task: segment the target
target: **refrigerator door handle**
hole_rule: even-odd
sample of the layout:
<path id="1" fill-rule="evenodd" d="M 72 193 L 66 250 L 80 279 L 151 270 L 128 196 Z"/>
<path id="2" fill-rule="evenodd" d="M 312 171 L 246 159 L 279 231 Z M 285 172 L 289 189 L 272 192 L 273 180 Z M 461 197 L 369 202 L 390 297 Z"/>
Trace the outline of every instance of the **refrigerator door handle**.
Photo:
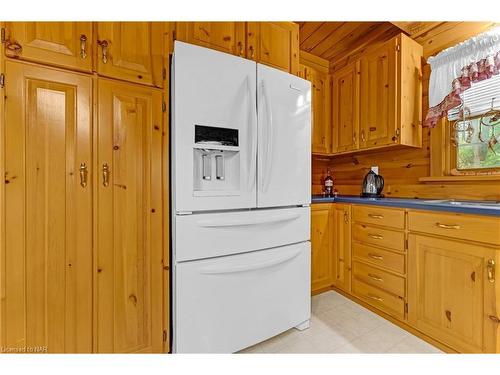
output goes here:
<path id="1" fill-rule="evenodd" d="M 206 267 L 201 269 L 199 273 L 206 274 L 213 274 L 211 275 L 236 273 L 245 272 L 263 269 L 282 264 L 291 260 L 297 257 L 302 251 L 299 250 L 295 252 L 282 257 L 266 261 L 262 261 L 251 264 L 247 264 L 235 265 L 223 267 Z"/>
<path id="2" fill-rule="evenodd" d="M 270 181 L 270 175 L 272 167 L 272 156 L 273 134 L 273 121 L 270 101 L 265 86 L 264 81 L 262 81 L 262 93 L 266 108 L 266 112 L 267 122 L 266 126 L 267 128 L 267 142 L 266 147 L 265 170 L 263 178 L 262 191 L 265 192 L 267 191 Z"/>
<path id="3" fill-rule="evenodd" d="M 286 213 L 288 214 L 277 215 L 273 215 L 268 217 L 260 218 L 256 218 L 249 220 L 229 220 L 211 219 L 201 220 L 197 222 L 198 226 L 203 227 L 209 228 L 226 227 L 234 227 L 249 226 L 269 224 L 291 221 L 300 218 L 300 215 L 297 213 Z"/>
<path id="4" fill-rule="evenodd" d="M 249 124 L 249 136 L 250 140 L 249 161 L 249 167 L 248 174 L 249 172 L 248 184 L 249 190 L 252 191 L 255 183 L 256 173 L 255 169 L 256 161 L 256 139 L 254 119 L 255 109 L 255 105 L 253 99 L 252 92 L 250 84 L 250 78 L 251 77 L 247 76 L 247 92 L 248 96 Z"/>

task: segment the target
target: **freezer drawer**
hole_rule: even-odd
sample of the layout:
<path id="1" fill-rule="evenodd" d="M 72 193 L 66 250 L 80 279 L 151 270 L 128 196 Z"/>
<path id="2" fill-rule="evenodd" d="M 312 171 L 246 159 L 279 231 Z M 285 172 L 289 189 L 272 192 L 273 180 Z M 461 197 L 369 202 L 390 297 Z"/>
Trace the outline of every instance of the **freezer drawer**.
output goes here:
<path id="1" fill-rule="evenodd" d="M 310 241 L 279 248 L 198 261 L 177 264 L 175 269 L 174 322 L 174 351 L 178 353 L 232 353 L 272 337 L 305 321 L 310 318 Z"/>
<path id="2" fill-rule="evenodd" d="M 175 217 L 175 244 L 174 249 L 176 262 L 221 256 L 246 252 L 306 241 L 310 239 L 310 207 L 296 207 L 294 208 L 261 210 L 188 215 L 184 216 L 180 215 Z"/>

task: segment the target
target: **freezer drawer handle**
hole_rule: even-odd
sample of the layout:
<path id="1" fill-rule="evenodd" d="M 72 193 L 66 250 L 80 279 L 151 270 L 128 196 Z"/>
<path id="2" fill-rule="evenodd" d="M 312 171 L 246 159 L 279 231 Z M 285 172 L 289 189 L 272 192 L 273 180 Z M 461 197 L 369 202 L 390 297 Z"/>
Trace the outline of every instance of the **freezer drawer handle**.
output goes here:
<path id="1" fill-rule="evenodd" d="M 295 258 L 299 255 L 301 251 L 300 250 L 291 254 L 278 258 L 267 261 L 263 261 L 252 264 L 248 264 L 238 265 L 226 267 L 209 267 L 201 269 L 199 273 L 205 274 L 209 274 L 213 275 L 218 274 L 222 274 L 237 273 L 258 270 L 282 264 L 291 260 Z"/>
<path id="2" fill-rule="evenodd" d="M 258 218 L 250 220 L 202 220 L 197 223 L 201 227 L 215 228 L 218 227 L 233 227 L 248 226 L 259 225 L 284 222 L 299 219 L 300 215 L 299 214 L 293 213 L 294 214 L 282 215 L 279 216 L 275 215 L 270 217 Z"/>

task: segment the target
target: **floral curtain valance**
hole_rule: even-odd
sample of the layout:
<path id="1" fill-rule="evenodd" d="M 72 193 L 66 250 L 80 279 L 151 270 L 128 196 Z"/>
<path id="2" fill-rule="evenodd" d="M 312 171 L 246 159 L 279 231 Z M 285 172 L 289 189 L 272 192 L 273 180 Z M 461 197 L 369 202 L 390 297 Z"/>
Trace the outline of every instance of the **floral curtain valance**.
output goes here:
<path id="1" fill-rule="evenodd" d="M 446 116 L 447 111 L 458 106 L 462 103 L 460 95 L 474 83 L 488 78 L 499 73 L 500 69 L 500 26 L 489 31 L 467 40 L 455 46 L 442 51 L 437 55 L 429 58 L 428 62 L 431 67 L 431 72 L 429 86 L 429 109 L 423 126 L 434 127 L 439 119 Z"/>

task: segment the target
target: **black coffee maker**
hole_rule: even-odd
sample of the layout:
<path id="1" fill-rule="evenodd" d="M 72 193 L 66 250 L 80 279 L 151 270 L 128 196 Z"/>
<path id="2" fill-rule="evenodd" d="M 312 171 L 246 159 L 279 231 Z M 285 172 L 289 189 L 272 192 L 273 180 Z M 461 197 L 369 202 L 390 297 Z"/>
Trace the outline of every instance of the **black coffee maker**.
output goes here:
<path id="1" fill-rule="evenodd" d="M 365 197 L 374 198 L 379 198 L 383 197 L 382 192 L 384 185 L 384 180 L 382 176 L 378 174 L 378 167 L 371 167 L 370 171 L 366 175 L 363 181 L 361 197 Z"/>

